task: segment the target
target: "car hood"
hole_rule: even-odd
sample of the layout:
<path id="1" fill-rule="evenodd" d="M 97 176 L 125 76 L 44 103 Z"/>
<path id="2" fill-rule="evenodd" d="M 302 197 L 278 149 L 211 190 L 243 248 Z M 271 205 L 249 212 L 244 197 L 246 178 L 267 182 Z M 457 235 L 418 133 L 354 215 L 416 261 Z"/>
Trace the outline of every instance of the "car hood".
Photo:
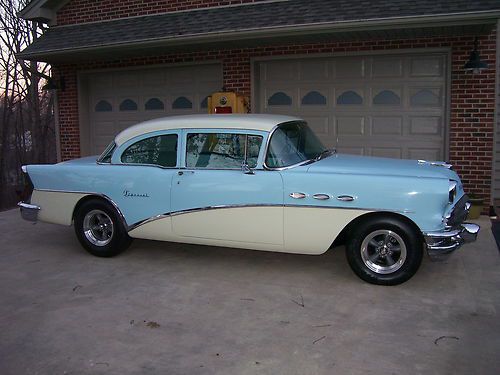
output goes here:
<path id="1" fill-rule="evenodd" d="M 408 160 L 374 157 L 360 156 L 341 154 L 335 154 L 313 163 L 308 167 L 308 172 L 313 173 L 331 173 L 354 174 L 385 176 L 405 176 L 429 178 L 443 178 L 459 180 L 458 175 L 453 171 L 443 166 L 419 162 L 416 160 Z"/>

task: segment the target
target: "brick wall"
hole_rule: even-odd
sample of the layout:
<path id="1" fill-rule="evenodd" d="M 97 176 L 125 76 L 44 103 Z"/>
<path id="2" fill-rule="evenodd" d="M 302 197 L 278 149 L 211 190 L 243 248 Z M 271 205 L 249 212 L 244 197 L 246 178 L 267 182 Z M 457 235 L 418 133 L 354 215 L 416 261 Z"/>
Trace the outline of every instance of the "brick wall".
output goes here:
<path id="1" fill-rule="evenodd" d="M 132 0 L 104 0 L 100 1 L 90 0 L 72 0 L 57 12 L 57 25 L 64 25 L 91 22 L 137 16 L 163 13 L 168 12 L 210 7 L 216 6 L 235 5 L 263 1 L 265 0 L 155 0 L 142 1 Z"/>
<path id="2" fill-rule="evenodd" d="M 62 158 L 65 160 L 79 156 L 79 131 L 77 110 L 76 73 L 79 70 L 141 66 L 152 64 L 165 64 L 217 60 L 222 61 L 224 85 L 229 89 L 250 96 L 251 84 L 251 58 L 282 55 L 302 55 L 307 54 L 389 50 L 400 49 L 451 47 L 451 95 L 449 149 L 450 160 L 462 178 L 467 191 L 476 193 L 489 200 L 490 194 L 493 147 L 495 92 L 495 52 L 496 34 L 494 30 L 491 34 L 479 36 L 479 48 L 482 58 L 489 63 L 490 69 L 480 74 L 467 73 L 462 69 L 473 46 L 474 36 L 460 36 L 427 38 L 411 40 L 388 40 L 322 43 L 208 51 L 126 59 L 110 62 L 92 62 L 75 65 L 63 65 L 55 67 L 56 72 L 64 75 L 66 82 L 66 90 L 59 95 L 60 106 L 59 110 L 62 148 Z"/>

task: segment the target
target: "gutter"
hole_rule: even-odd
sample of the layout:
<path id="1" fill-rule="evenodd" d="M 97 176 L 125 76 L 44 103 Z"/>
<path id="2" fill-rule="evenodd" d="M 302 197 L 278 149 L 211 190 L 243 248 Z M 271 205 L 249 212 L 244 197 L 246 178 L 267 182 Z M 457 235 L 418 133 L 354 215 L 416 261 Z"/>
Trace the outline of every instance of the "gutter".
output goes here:
<path id="1" fill-rule="evenodd" d="M 129 48 L 134 47 L 140 47 L 171 46 L 201 43 L 253 39 L 265 39 L 290 36 L 344 32 L 378 30 L 403 29 L 452 26 L 459 26 L 485 24 L 495 24 L 500 17 L 500 9 L 487 11 L 468 13 L 455 13 L 436 15 L 412 16 L 383 18 L 349 21 L 341 21 L 279 26 L 210 32 L 201 34 L 188 34 L 163 38 L 155 38 L 106 44 L 97 44 L 80 47 L 73 47 L 48 50 L 30 53 L 19 52 L 17 56 L 23 59 L 40 56 L 47 57 L 69 53 L 108 50 L 125 46 Z M 60 28 L 77 27 L 74 25 L 60 26 Z"/>

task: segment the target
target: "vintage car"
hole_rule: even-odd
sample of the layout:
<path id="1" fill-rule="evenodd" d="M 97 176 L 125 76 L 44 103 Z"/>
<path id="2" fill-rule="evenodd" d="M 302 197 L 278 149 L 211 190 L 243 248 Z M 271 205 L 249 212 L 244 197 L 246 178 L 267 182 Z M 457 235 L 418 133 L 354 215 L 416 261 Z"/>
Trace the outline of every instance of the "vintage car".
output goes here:
<path id="1" fill-rule="evenodd" d="M 122 131 L 99 157 L 87 157 L 51 165 L 29 165 L 22 168 L 34 188 L 30 198 L 19 204 L 22 216 L 27 219 L 74 226 L 78 240 L 93 255 L 106 257 L 113 256 L 126 249 L 134 238 L 303 254 L 322 254 L 341 239 L 345 240 L 348 263 L 361 279 L 375 284 L 394 285 L 408 280 L 419 268 L 425 249 L 433 258 L 451 253 L 466 242 L 475 241 L 479 225 L 464 222 L 470 205 L 458 175 L 446 163 L 343 155 L 325 148 L 303 120 L 293 117 L 273 115 L 196 115 L 163 118 L 144 122 Z"/>

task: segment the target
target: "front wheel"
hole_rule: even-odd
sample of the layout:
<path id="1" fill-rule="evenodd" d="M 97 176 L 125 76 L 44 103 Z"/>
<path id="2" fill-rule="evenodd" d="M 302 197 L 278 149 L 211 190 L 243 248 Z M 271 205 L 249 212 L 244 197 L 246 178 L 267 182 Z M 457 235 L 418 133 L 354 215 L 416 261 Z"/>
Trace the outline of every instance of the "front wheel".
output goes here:
<path id="1" fill-rule="evenodd" d="M 347 244 L 347 259 L 353 271 L 362 279 L 372 284 L 387 285 L 396 285 L 405 282 L 415 274 L 421 263 L 423 255 L 422 241 L 412 226 L 395 218 L 377 218 L 365 220 L 352 231 Z"/>
<path id="2" fill-rule="evenodd" d="M 124 225 L 120 217 L 113 206 L 107 202 L 99 199 L 92 199 L 83 203 L 75 213 L 74 222 L 76 235 L 80 243 L 87 251 L 93 255 L 101 257 L 110 257 L 118 254 L 125 250 L 130 244 L 132 240 L 128 235 Z"/>

